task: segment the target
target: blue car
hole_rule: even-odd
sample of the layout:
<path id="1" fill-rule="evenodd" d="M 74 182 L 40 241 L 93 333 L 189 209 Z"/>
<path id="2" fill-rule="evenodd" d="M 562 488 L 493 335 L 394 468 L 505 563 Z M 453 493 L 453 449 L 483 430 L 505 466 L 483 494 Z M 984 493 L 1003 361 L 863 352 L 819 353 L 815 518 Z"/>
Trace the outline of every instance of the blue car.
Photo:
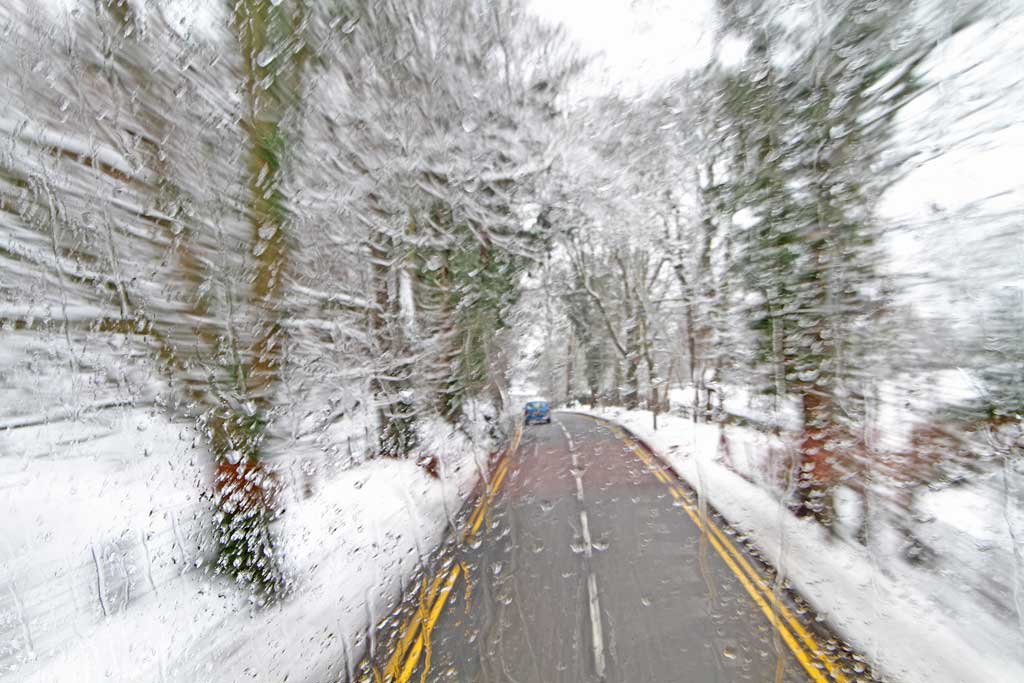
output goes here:
<path id="1" fill-rule="evenodd" d="M 551 410 L 548 402 L 541 400 L 535 400 L 526 403 L 524 411 L 524 418 L 526 426 L 536 422 L 541 422 L 550 424 L 551 420 Z"/>

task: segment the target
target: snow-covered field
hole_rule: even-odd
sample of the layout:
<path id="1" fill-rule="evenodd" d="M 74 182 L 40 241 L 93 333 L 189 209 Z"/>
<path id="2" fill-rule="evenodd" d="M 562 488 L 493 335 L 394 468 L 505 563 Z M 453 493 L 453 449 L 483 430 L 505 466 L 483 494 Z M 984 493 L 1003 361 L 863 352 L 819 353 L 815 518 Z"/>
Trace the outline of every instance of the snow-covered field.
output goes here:
<path id="1" fill-rule="evenodd" d="M 984 681 L 1024 681 L 1024 631 L 1013 608 L 1015 572 L 1012 556 L 996 555 L 992 549 L 1013 548 L 1002 502 L 991 495 L 989 488 L 962 488 L 928 492 L 921 499 L 921 508 L 933 514 L 926 537 L 940 553 L 940 564 L 930 570 L 910 564 L 881 539 L 870 548 L 829 535 L 816 522 L 795 518 L 773 493 L 737 472 L 765 455 L 770 445 L 766 436 L 737 426 L 726 428 L 734 465 L 728 467 L 719 459 L 719 428 L 671 415 L 658 415 L 658 429 L 654 431 L 651 412 L 611 408 L 581 412 L 616 421 L 646 441 L 661 457 L 742 532 L 749 535 L 771 563 L 807 598 L 817 611 L 888 679 L 906 683 Z M 971 586 L 991 583 L 993 595 L 984 600 Z M 967 574 L 981 575 L 986 581 L 965 581 Z M 1002 575 L 1002 585 L 986 579 Z"/>
<path id="2" fill-rule="evenodd" d="M 426 448 L 439 457 L 441 477 L 434 479 L 412 461 L 379 460 L 317 473 L 315 485 L 285 476 L 285 511 L 274 531 L 296 589 L 275 607 L 255 611 L 230 583 L 203 570 L 210 557 L 208 505 L 201 494 L 208 488 L 210 459 L 187 427 L 171 423 L 159 413 L 142 408 L 107 409 L 80 421 L 0 430 L 0 520 L 0 679 L 23 681 L 216 681 L 265 680 L 326 681 L 355 665 L 372 641 L 368 627 L 388 614 L 422 559 L 442 540 L 448 525 L 471 491 L 494 443 L 482 435 L 472 440 L 440 423 L 426 423 L 420 430 Z"/>

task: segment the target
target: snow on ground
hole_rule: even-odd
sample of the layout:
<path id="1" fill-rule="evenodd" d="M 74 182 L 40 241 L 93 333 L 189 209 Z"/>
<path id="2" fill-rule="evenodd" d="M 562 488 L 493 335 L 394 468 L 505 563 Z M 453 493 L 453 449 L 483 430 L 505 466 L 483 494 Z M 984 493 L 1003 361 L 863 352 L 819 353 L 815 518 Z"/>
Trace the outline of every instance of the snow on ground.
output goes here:
<path id="1" fill-rule="evenodd" d="M 485 452 L 461 436 L 433 424 L 429 440 L 441 450 L 442 476 L 436 480 L 411 461 L 376 460 L 342 473 L 323 487 L 317 495 L 286 511 L 279 537 L 285 540 L 289 567 L 298 580 L 298 593 L 279 606 L 244 621 L 210 629 L 190 644 L 170 668 L 169 679 L 187 681 L 236 681 L 258 674 L 259 680 L 333 680 L 356 665 L 366 646 L 375 644 L 366 631 L 391 612 L 412 575 L 444 537 L 447 527 L 474 486 Z"/>
<path id="2" fill-rule="evenodd" d="M 719 428 L 671 415 L 658 415 L 658 430 L 653 429 L 651 412 L 608 409 L 578 411 L 614 420 L 644 439 L 667 463 L 741 531 L 749 535 L 778 570 L 852 646 L 861 651 L 886 678 L 904 683 L 984 681 L 1024 681 L 1024 634 L 1018 622 L 963 591 L 957 577 L 912 566 L 893 552 L 869 551 L 858 545 L 831 538 L 814 521 L 797 519 L 771 492 L 725 466 L 718 458 Z M 941 515 L 952 524 L 959 522 L 958 532 L 969 534 L 973 524 L 988 543 L 948 549 L 969 566 L 993 561 L 989 549 L 995 544 L 1011 548 L 1005 523 L 999 528 L 1002 503 L 968 491 L 954 492 L 948 490 L 925 495 L 928 507 L 942 509 Z M 767 448 L 766 437 L 749 429 L 729 427 L 727 433 L 733 455 Z M 1012 604 L 1012 593 L 1003 597 Z"/>
<path id="3" fill-rule="evenodd" d="M 234 586 L 199 569 L 210 560 L 208 509 L 200 494 L 207 489 L 209 456 L 189 430 L 148 409 L 130 408 L 101 411 L 87 420 L 0 430 L 0 520 L 0 581 L 6 594 L 0 601 L 0 679 L 39 682 L 82 680 L 154 681 L 327 680 L 352 666 L 372 642 L 367 629 L 388 614 L 423 558 L 443 539 L 447 526 L 471 491 L 495 444 L 484 434 L 483 419 L 471 423 L 472 440 L 439 421 L 422 425 L 423 450 L 439 457 L 441 478 L 434 479 L 412 461 L 378 460 L 319 473 L 315 486 L 297 492 L 296 483 L 286 477 L 286 511 L 274 531 L 296 590 L 278 606 L 254 612 Z M 306 460 L 320 455 L 311 449 Z"/>

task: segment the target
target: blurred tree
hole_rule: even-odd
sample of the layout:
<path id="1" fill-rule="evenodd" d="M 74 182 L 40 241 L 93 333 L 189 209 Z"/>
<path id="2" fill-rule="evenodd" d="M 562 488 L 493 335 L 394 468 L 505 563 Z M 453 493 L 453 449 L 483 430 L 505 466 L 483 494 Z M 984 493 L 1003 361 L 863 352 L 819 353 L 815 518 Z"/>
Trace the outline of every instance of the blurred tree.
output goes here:
<path id="1" fill-rule="evenodd" d="M 794 475 L 794 503 L 798 514 L 812 516 L 829 526 L 833 519 L 832 487 L 841 474 L 843 445 L 855 438 L 856 427 L 843 418 L 865 394 L 858 384 L 865 371 L 865 342 L 879 330 L 872 327 L 882 287 L 877 274 L 880 227 L 875 211 L 882 194 L 899 176 L 903 159 L 890 154 L 894 116 L 924 88 L 916 68 L 939 44 L 934 35 L 912 24 L 911 2 L 880 4 L 855 0 L 836 0 L 819 9 L 830 21 L 816 26 L 812 17 L 797 17 L 798 26 L 782 23 L 774 5 L 758 2 L 720 2 L 723 28 L 732 40 L 742 40 L 748 50 L 743 65 L 735 71 L 718 68 L 720 124 L 731 132 L 728 212 L 745 211 L 751 220 L 735 232 L 738 253 L 735 264 L 747 290 L 759 295 L 745 311 L 760 336 L 760 358 L 776 368 L 769 389 L 781 398 L 793 391 L 800 401 L 803 428 Z M 944 39 L 971 23 L 972 13 L 963 9 Z"/>
<path id="2" fill-rule="evenodd" d="M 337 44 L 330 80 L 322 81 L 316 125 L 325 127 L 340 153 L 318 169 L 367 208 L 355 217 L 363 225 L 364 237 L 352 243 L 351 256 L 371 263 L 367 281 L 374 300 L 368 310 L 368 343 L 374 363 L 372 388 L 378 408 L 379 452 L 398 458 L 413 451 L 418 415 L 436 413 L 457 424 L 466 401 L 493 387 L 494 344 L 515 291 L 523 263 L 540 255 L 538 235 L 524 229 L 520 208 L 535 193 L 556 136 L 555 103 L 566 81 L 581 68 L 559 31 L 540 23 L 513 1 L 487 7 L 474 3 L 450 5 L 415 3 L 409 6 L 370 4 L 353 8 L 345 41 Z"/>

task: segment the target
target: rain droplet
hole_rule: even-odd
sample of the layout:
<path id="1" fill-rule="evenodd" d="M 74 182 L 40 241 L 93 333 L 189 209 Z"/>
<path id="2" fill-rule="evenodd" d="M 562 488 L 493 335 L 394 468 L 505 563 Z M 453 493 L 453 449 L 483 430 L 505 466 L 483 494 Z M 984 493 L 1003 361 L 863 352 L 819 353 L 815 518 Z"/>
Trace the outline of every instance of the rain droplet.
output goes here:
<path id="1" fill-rule="evenodd" d="M 272 63 L 279 53 L 279 51 L 275 50 L 268 46 L 259 52 L 256 57 L 256 62 L 259 67 L 263 68 L 267 67 L 271 63 Z"/>

